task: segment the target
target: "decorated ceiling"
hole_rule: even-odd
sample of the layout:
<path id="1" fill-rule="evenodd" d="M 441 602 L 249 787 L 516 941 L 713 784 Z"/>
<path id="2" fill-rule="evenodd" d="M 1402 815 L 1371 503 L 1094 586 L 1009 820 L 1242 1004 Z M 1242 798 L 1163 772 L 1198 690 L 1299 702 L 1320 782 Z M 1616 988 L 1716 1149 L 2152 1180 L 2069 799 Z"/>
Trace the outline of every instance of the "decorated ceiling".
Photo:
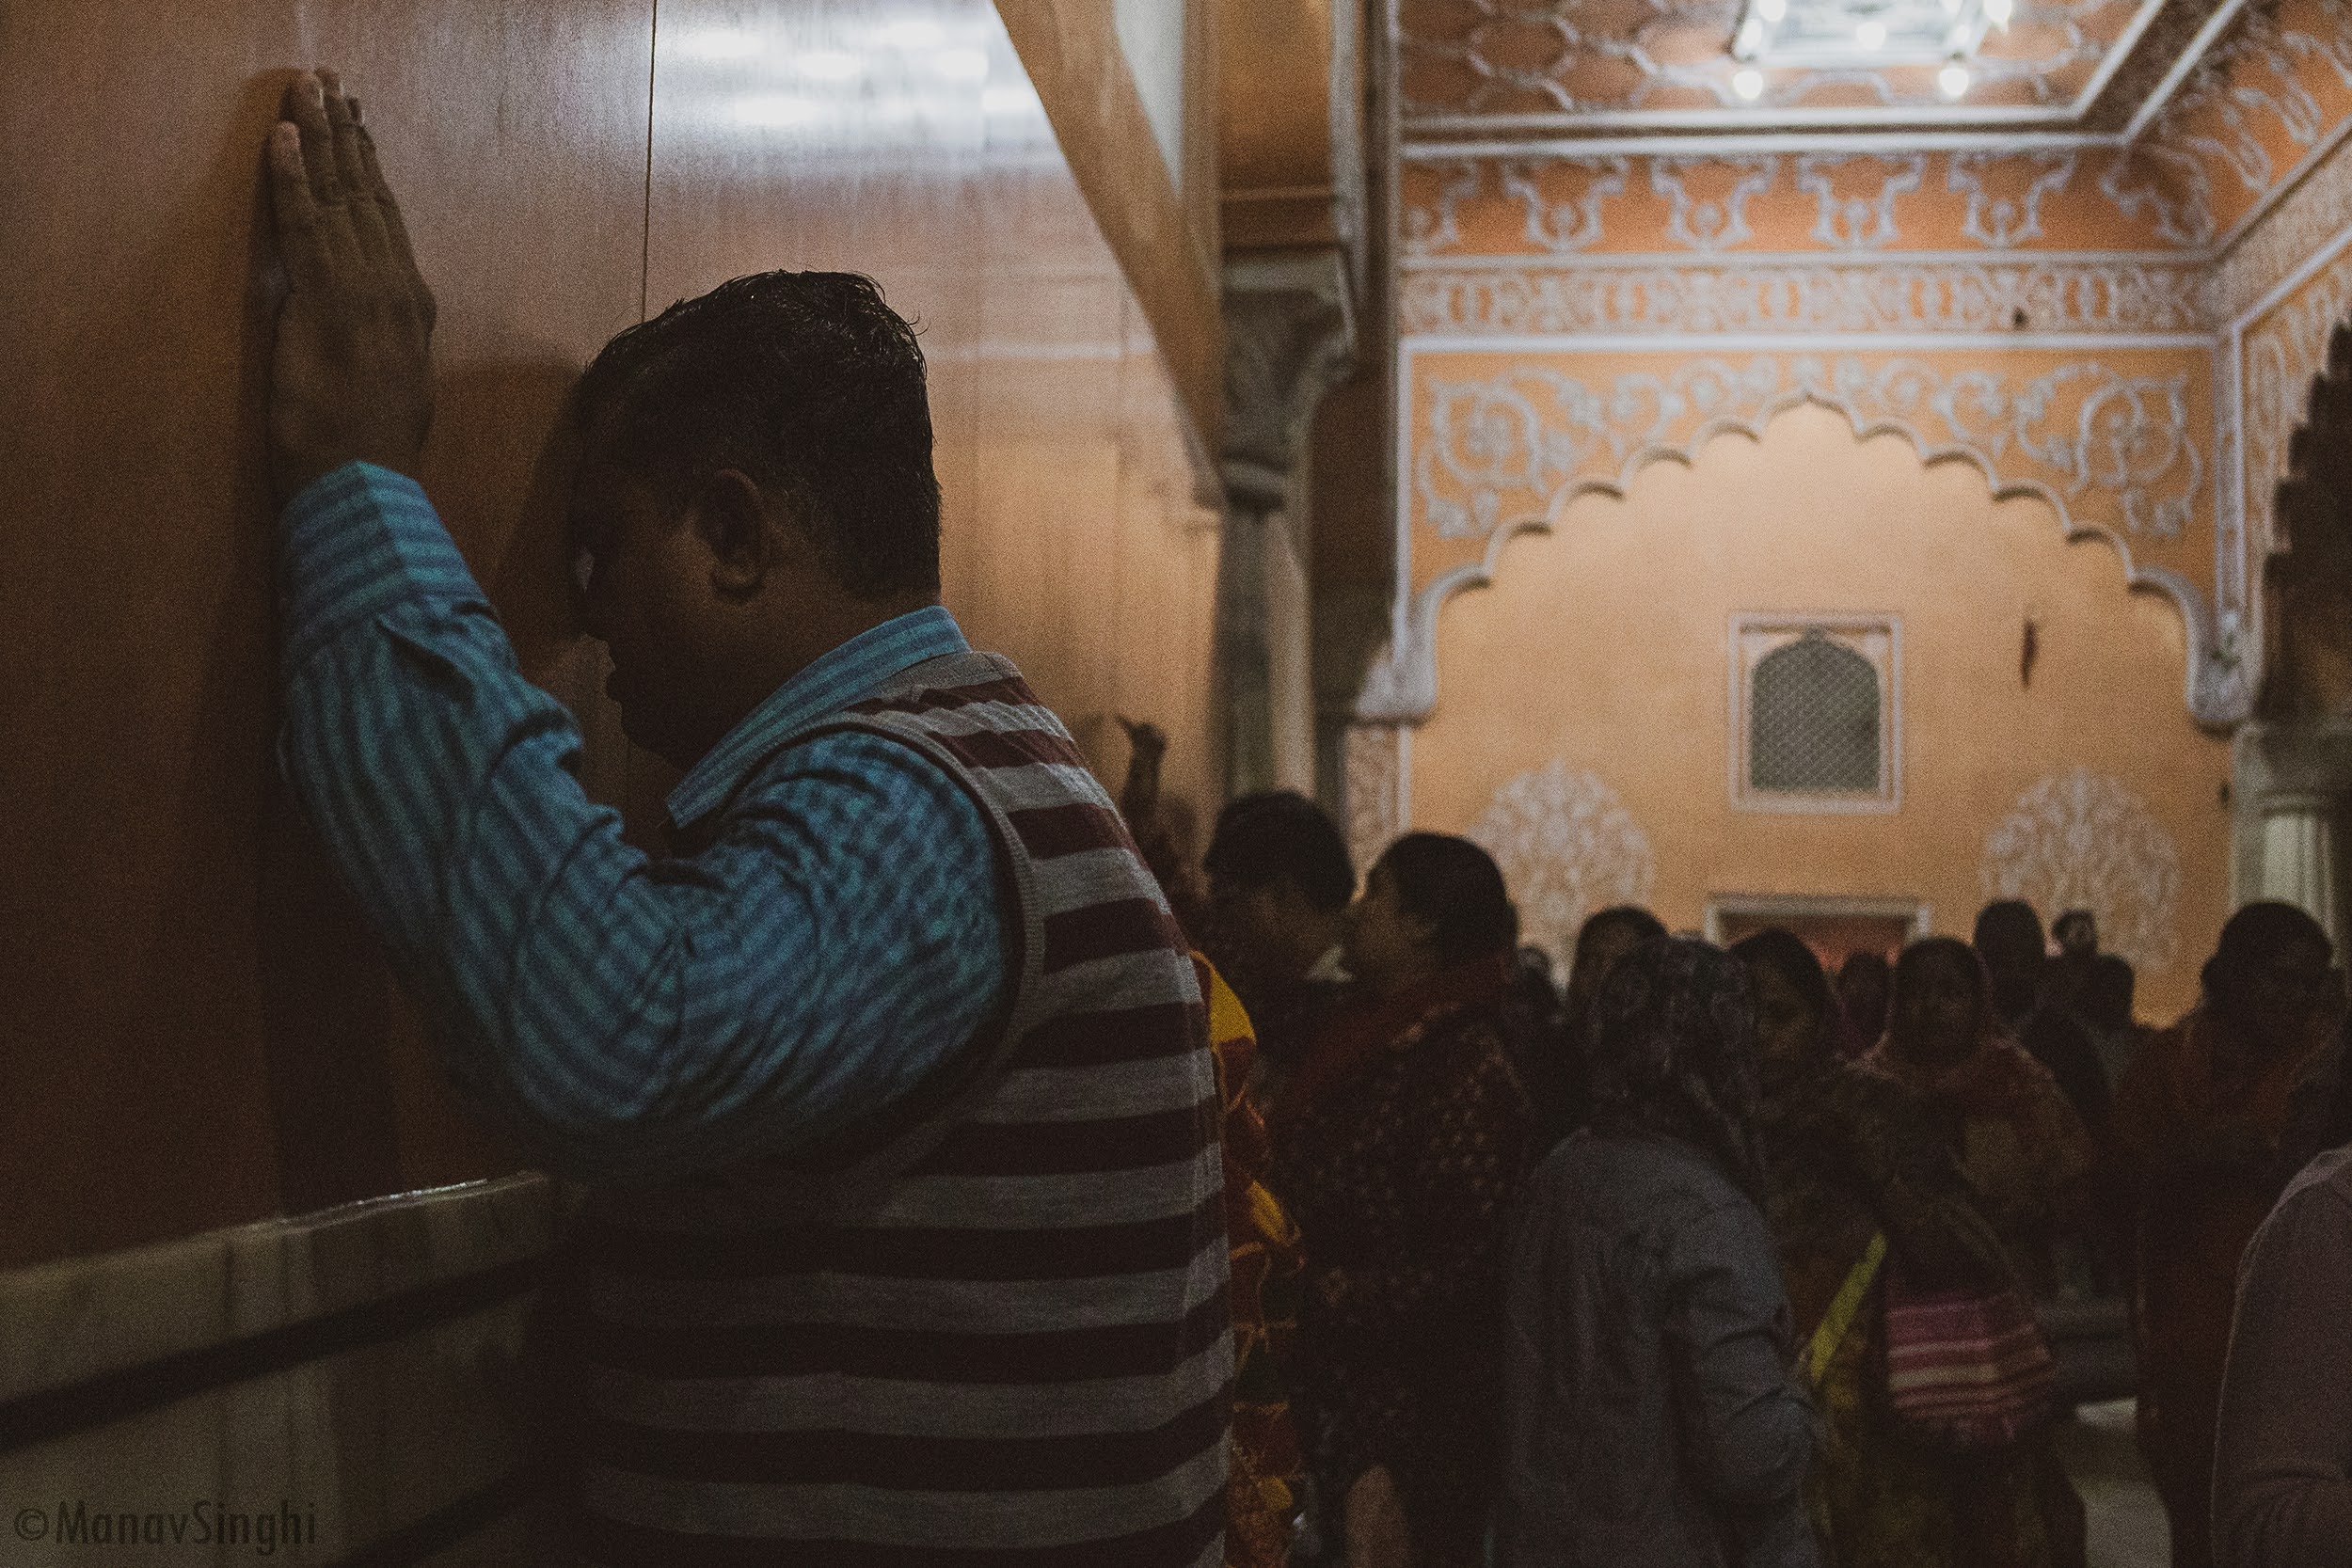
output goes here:
<path id="1" fill-rule="evenodd" d="M 2034 127 L 2112 135 L 2147 121 L 2233 21 L 2245 0 L 1398 0 L 1397 42 L 1404 121 L 1413 137 L 1508 134 L 1594 135 L 1630 132 L 1772 131 L 1798 127 Z"/>

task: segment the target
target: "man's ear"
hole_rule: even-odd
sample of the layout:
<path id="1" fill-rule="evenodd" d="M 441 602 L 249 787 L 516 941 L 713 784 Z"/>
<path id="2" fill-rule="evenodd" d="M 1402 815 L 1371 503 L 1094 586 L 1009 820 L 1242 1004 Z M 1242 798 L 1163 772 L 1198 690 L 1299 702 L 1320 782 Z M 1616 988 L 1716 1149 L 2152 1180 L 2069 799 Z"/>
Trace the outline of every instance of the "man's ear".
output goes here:
<path id="1" fill-rule="evenodd" d="M 739 469 L 727 468 L 711 475 L 699 485 L 691 506 L 689 523 L 711 553 L 710 583 L 723 598 L 739 602 L 758 594 L 774 563 L 768 500 L 755 481 Z"/>

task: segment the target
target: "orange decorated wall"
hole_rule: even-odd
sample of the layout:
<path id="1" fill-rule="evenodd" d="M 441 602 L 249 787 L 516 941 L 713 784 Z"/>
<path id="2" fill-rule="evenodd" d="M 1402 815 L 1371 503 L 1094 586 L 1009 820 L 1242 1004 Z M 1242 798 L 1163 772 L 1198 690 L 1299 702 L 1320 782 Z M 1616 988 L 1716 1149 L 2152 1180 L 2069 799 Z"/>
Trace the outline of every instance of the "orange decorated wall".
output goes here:
<path id="1" fill-rule="evenodd" d="M 2230 752 L 2183 707 L 2183 623 L 2168 599 L 2127 589 L 2119 554 L 2102 541 L 2065 542 L 2054 509 L 2036 499 L 1994 499 L 1982 473 L 1966 462 L 1924 463 L 1901 437 L 1859 438 L 1842 414 L 1809 405 L 1772 418 L 1759 439 L 1728 434 L 1703 444 L 1691 462 L 1657 461 L 1636 470 L 1622 494 L 1586 493 L 1502 547 L 1491 585 L 1457 594 L 1438 619 L 1438 702 L 1407 745 L 1407 800 L 1413 827 L 1476 833 L 1502 855 L 1534 935 L 1558 945 L 1573 914 L 1635 896 L 1678 928 L 1702 928 L 1712 901 L 1764 895 L 1923 903 L 1933 929 L 1965 935 L 1979 906 L 2013 873 L 2047 906 L 2053 888 L 2105 906 L 2108 938 L 2140 965 L 2142 1016 L 2168 1020 L 2190 1003 L 2196 970 L 2227 911 Z M 1731 623 L 1737 615 L 1884 617 L 1899 633 L 1899 807 L 1881 813 L 1773 813 L 1734 803 Z M 2021 679 L 2024 627 L 2032 621 L 2038 657 Z M 2069 845 L 2077 825 L 2099 841 Z"/>

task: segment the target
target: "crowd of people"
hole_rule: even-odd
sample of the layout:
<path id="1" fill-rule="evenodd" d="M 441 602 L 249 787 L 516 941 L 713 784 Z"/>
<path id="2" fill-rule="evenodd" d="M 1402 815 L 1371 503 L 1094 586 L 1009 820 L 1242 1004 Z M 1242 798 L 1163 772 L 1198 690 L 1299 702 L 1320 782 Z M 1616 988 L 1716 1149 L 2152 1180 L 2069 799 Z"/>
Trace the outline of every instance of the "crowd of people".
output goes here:
<path id="1" fill-rule="evenodd" d="M 1245 1456 L 1263 1549 L 1228 1561 L 1380 1568 L 1612 1564 L 1931 1565 L 2065 1568 L 2087 1560 L 2087 1516 L 2053 1442 L 2065 1412 L 2038 1303 L 2127 1294 L 2137 1355 L 2141 1446 L 2171 1522 L 2175 1566 L 2352 1561 L 2352 1415 L 2340 1396 L 2316 1416 L 2291 1387 L 2317 1354 L 2341 1373 L 2352 1340 L 2334 1322 L 2352 1287 L 2352 1085 L 2343 1069 L 2346 992 L 2321 927 L 2286 904 L 2254 903 L 2229 921 L 2190 1015 L 2162 1032 L 2133 1021 L 2134 971 L 2078 910 L 2053 924 L 2014 899 L 1988 905 L 1972 934 L 1844 955 L 1834 974 L 1798 935 L 1766 928 L 1721 949 L 1628 905 L 1588 918 L 1560 984 L 1541 949 L 1523 947 L 1502 872 L 1468 839 L 1413 832 L 1386 847 L 1358 888 L 1342 834 L 1313 802 L 1287 791 L 1244 797 L 1224 811 L 1197 874 L 1153 827 L 1152 781 L 1131 778 L 1125 805 L 1183 922 L 1255 1024 L 1254 1062 L 1237 1093 L 1266 1140 L 1265 1188 L 1291 1226 L 1294 1306 L 1270 1370 L 1285 1386 L 1281 1450 L 1295 1469 L 1268 1493 L 1263 1459 Z M 2239 1310 L 2240 1263 L 2282 1277 Z"/>
<path id="2" fill-rule="evenodd" d="M 266 151 L 283 299 L 262 356 L 277 524 L 283 770 L 311 829 L 429 1017 L 454 1086 L 585 1194 L 541 1306 L 552 1485 L 574 1560 L 613 1564 L 739 1562 L 1391 1568 L 2080 1563 L 2085 1515 L 2051 1449 L 2055 1378 L 2036 1298 L 2129 1282 L 2141 1345 L 2141 1433 L 2184 1568 L 2342 1564 L 2352 1537 L 2352 1154 L 2343 981 L 2322 927 L 2284 904 L 2251 904 L 2228 922 L 2191 1014 L 2160 1035 L 2132 1024 L 2130 974 L 2070 911 L 2052 957 L 2034 911 L 1996 903 L 1973 933 L 1843 961 L 1836 984 L 1795 935 L 1760 931 L 1727 952 L 1623 908 L 1586 922 L 1563 988 L 1528 951 L 1495 862 L 1466 839 L 1417 832 L 1388 845 L 1360 884 L 1337 828 L 1296 795 L 1234 800 L 1195 869 L 1158 798 L 1159 736 L 1138 725 L 1122 823 L 1073 738 L 1006 659 L 973 648 L 940 599 L 940 503 L 921 346 L 869 278 L 777 271 L 736 279 L 621 333 L 580 381 L 569 521 L 582 622 L 610 656 L 623 734 L 680 770 L 659 857 L 580 790 L 574 720 L 531 683 L 435 508 L 417 481 L 433 411 L 433 302 L 358 108 L 330 71 L 292 81 Z"/>

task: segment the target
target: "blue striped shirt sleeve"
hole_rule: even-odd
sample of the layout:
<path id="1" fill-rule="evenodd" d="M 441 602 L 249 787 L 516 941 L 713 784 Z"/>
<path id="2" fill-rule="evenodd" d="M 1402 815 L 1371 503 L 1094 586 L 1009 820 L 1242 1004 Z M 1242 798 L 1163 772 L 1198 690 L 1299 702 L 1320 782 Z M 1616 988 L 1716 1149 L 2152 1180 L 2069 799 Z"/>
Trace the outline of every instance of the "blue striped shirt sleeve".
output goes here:
<path id="1" fill-rule="evenodd" d="M 670 1180 L 749 1158 L 795 1152 L 873 1116 L 939 1070 L 979 1029 L 1008 983 L 991 833 L 977 804 L 937 766 L 888 738 L 850 731 L 791 748 L 757 774 L 727 812 L 713 847 L 690 859 L 652 858 L 622 842 L 617 814 L 588 801 L 577 781 L 581 738 L 568 711 L 519 675 L 510 643 L 419 486 L 388 471 L 353 464 L 320 481 L 289 504 L 278 533 L 285 708 L 280 761 L 337 863 L 426 1008 L 460 1091 L 512 1121 L 557 1169 L 599 1180 Z"/>

